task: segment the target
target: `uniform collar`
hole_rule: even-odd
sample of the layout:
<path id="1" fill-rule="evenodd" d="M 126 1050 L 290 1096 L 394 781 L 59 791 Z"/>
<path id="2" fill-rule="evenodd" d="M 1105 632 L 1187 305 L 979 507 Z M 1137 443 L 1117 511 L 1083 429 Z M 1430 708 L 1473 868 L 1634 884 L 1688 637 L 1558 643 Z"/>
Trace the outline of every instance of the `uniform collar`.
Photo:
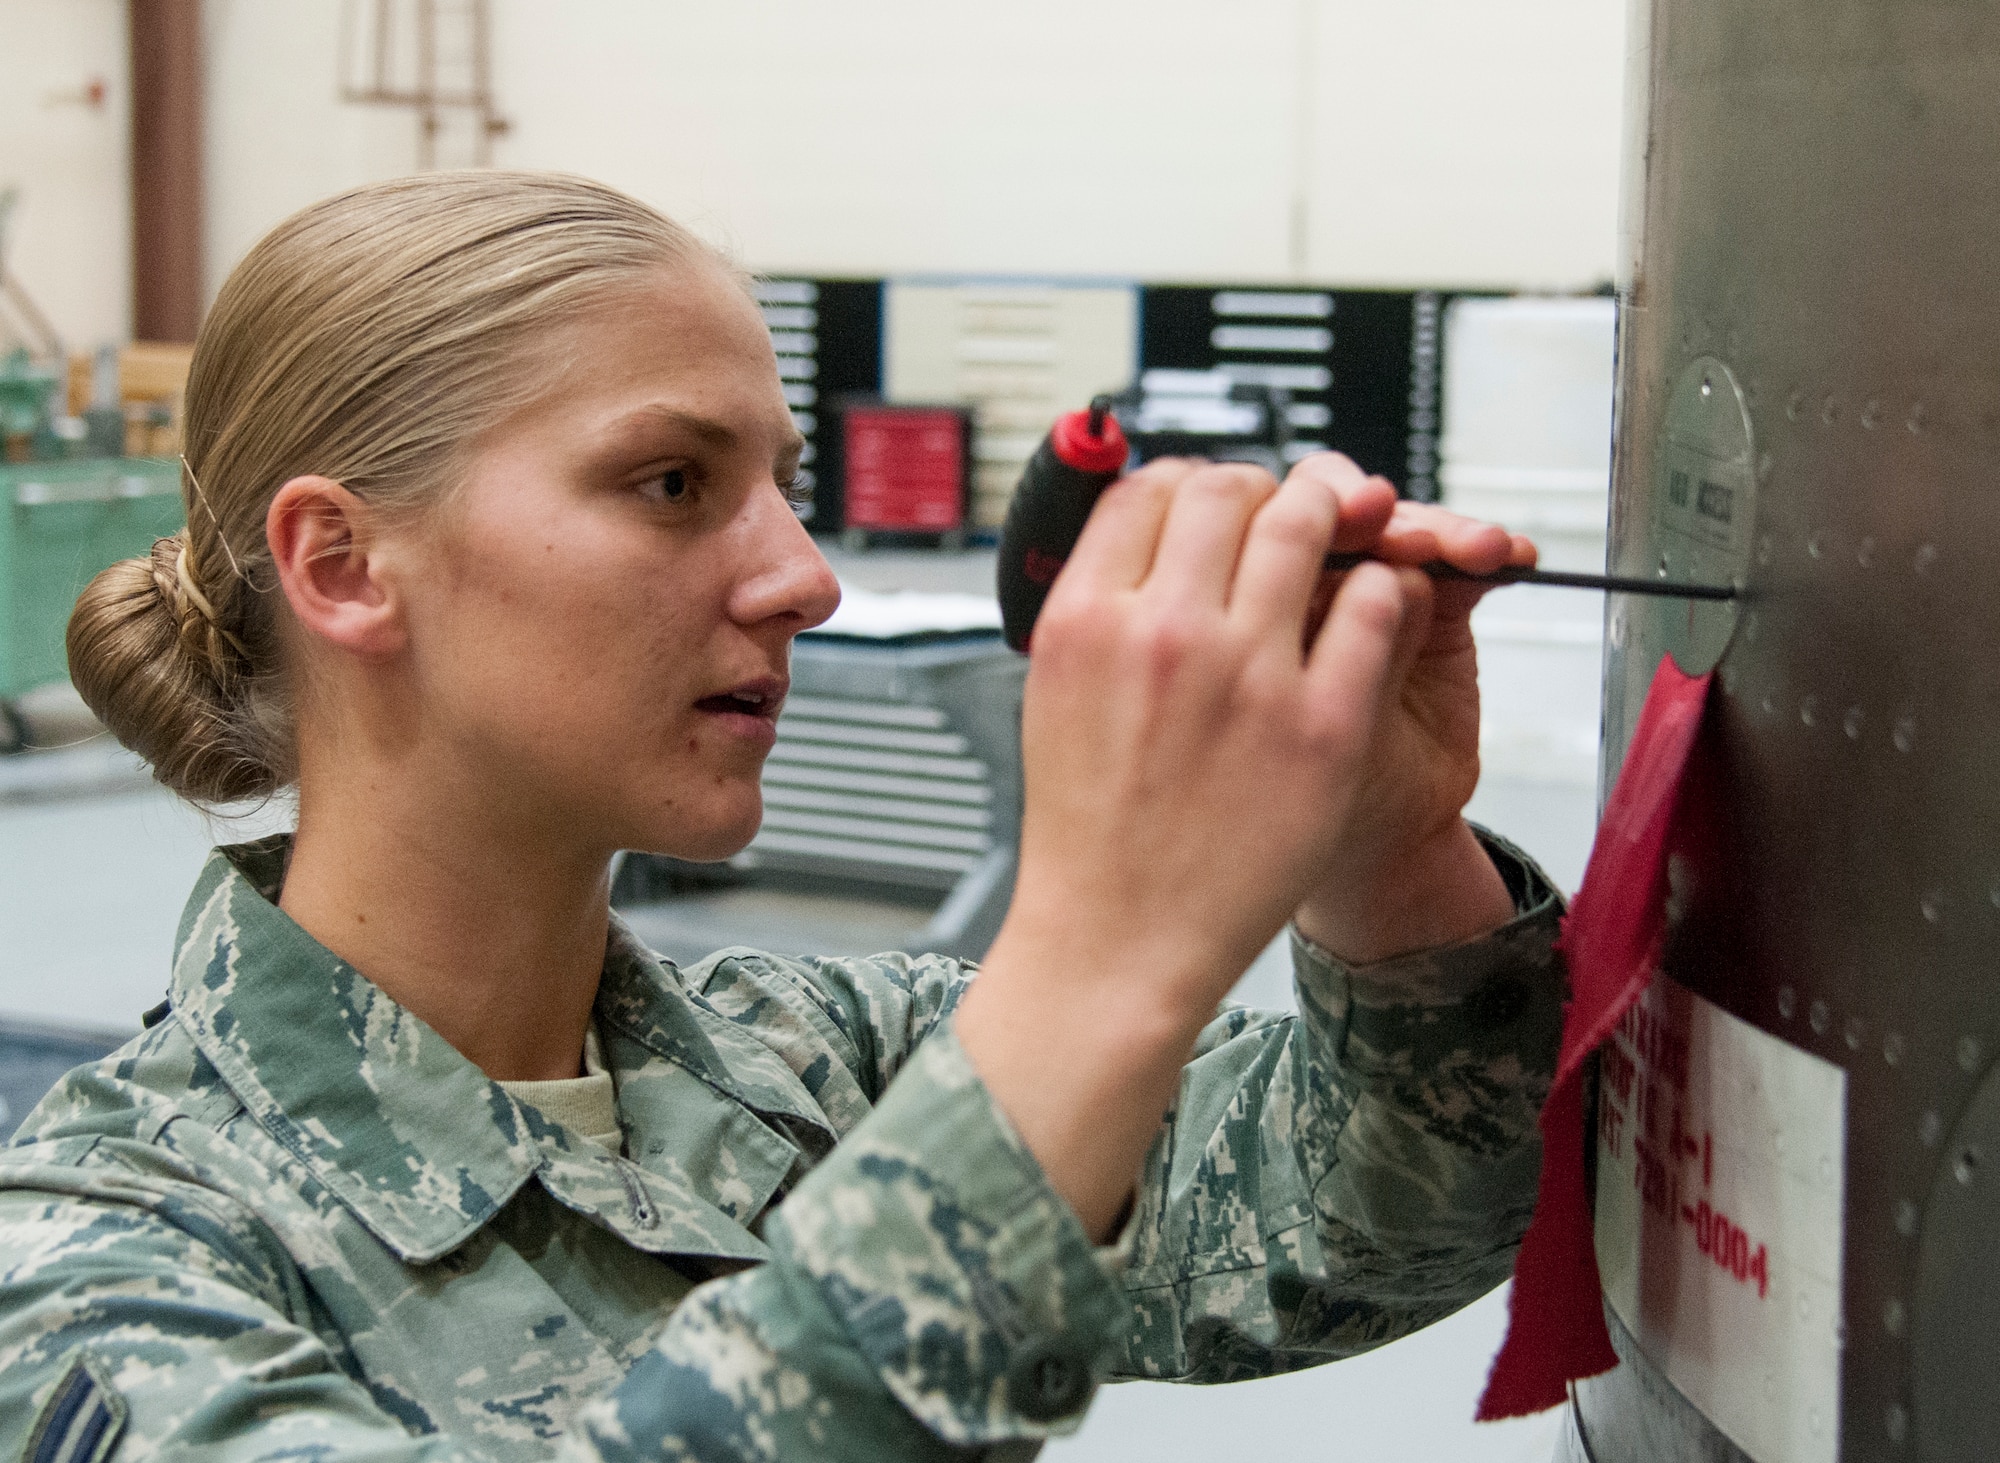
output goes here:
<path id="1" fill-rule="evenodd" d="M 606 960 L 595 1008 L 602 1027 L 629 1037 L 645 1049 L 685 1069 L 714 1091 L 771 1120 L 807 1146 L 821 1151 L 838 1139 L 825 1114 L 791 1066 L 753 1031 L 761 1010 L 754 1006 L 735 1018 L 723 1014 L 681 980 L 677 969 L 651 953 L 614 913 L 611 921 Z"/>
<path id="2" fill-rule="evenodd" d="M 758 1261 L 769 1253 L 734 1213 L 724 1212 L 676 1164 L 633 1164 L 578 1141 L 505 1093 L 429 1026 L 316 941 L 275 905 L 289 850 L 288 835 L 213 851 L 186 906 L 178 935 L 171 998 L 175 1014 L 257 1123 L 308 1168 L 380 1240 L 404 1260 L 422 1264 L 449 1252 L 494 1217 L 527 1180 L 539 1174 L 553 1196 L 648 1251 Z M 729 1108 L 717 1121 L 747 1121 L 739 1106 L 753 1095 L 788 1097 L 765 1066 L 747 1061 L 740 1075 L 728 1068 L 751 1054 L 700 1037 L 712 1022 L 690 1011 L 676 972 L 652 958 L 620 926 L 610 946 L 597 1015 L 639 1038 L 641 1064 L 656 1054 L 687 1066 L 698 1063 L 708 1103 Z M 764 1164 L 777 1170 L 764 1189 L 774 1188 L 793 1154 L 766 1128 L 774 1146 Z"/>

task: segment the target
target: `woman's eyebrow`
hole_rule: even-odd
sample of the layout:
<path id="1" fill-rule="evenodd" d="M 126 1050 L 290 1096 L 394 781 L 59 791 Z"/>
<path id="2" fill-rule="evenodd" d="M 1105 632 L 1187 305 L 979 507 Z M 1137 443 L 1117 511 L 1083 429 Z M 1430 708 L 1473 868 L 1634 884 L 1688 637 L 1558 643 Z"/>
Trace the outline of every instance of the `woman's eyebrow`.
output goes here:
<path id="1" fill-rule="evenodd" d="M 738 438 L 735 430 L 722 421 L 677 408 L 656 404 L 638 408 L 613 424 L 612 435 L 625 436 L 664 425 L 679 428 L 715 446 L 724 447 L 733 445 Z"/>
<path id="2" fill-rule="evenodd" d="M 638 408 L 615 423 L 611 435 L 621 438 L 664 425 L 679 428 L 714 446 L 726 448 L 736 444 L 738 437 L 736 430 L 720 420 L 662 404 L 655 404 Z M 778 443 L 778 457 L 789 457 L 801 454 L 806 444 L 805 438 L 793 429 Z"/>

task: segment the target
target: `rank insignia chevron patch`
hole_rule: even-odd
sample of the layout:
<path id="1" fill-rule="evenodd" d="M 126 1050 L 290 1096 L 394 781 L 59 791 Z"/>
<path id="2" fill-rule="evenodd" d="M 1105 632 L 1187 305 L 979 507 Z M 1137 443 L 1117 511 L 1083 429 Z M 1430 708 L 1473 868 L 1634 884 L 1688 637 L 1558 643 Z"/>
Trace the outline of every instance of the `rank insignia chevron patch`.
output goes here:
<path id="1" fill-rule="evenodd" d="M 23 1456 L 24 1463 L 102 1463 L 109 1455 L 126 1422 L 126 1403 L 102 1376 L 99 1364 L 86 1355 L 78 1355 L 44 1406 Z"/>

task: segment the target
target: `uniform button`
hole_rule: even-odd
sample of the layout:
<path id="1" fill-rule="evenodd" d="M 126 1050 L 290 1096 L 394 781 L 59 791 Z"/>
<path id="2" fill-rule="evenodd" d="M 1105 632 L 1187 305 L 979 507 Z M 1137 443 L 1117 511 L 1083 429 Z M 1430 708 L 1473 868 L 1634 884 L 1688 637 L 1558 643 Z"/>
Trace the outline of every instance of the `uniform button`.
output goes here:
<path id="1" fill-rule="evenodd" d="M 1091 1393 L 1092 1377 L 1088 1365 L 1071 1351 L 1052 1341 L 1032 1340 L 1023 1344 L 1008 1371 L 1009 1396 L 1015 1410 L 1030 1421 L 1046 1422 L 1076 1411 Z"/>

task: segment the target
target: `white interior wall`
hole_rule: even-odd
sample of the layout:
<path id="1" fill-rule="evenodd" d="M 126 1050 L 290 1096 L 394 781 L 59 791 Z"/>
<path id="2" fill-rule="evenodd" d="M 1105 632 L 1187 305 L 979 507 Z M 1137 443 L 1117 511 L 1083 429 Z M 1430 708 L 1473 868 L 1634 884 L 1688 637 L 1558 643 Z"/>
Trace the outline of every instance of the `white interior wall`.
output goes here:
<path id="1" fill-rule="evenodd" d="M 123 0 L 0 0 L 0 191 L 18 187 L 21 197 L 8 231 L 8 267 L 72 348 L 84 349 L 129 335 L 130 325 L 129 125 L 125 15 Z M 84 90 L 94 78 L 106 82 L 104 103 L 94 108 L 84 100 Z"/>
<path id="2" fill-rule="evenodd" d="M 1486 0 L 1306 0 L 1316 5 L 1314 114 L 1305 172 L 1310 180 L 1309 272 L 1334 284 L 1448 284 L 1570 288 L 1612 279 L 1615 255 L 1627 6 L 1614 0 L 1535 0 L 1528 4 Z"/>
<path id="3" fill-rule="evenodd" d="M 339 103 L 338 43 L 343 0 L 202 0 L 206 42 L 206 202 L 204 254 L 209 298 L 249 246 L 272 226 L 301 207 L 344 188 L 412 171 L 417 163 L 415 122 L 403 112 Z"/>
<path id="4" fill-rule="evenodd" d="M 1609 275 L 1614 257 L 1624 7 L 1587 0 L 1496 6 L 1477 0 L 1094 0 L 1015 0 L 1003 6 L 750 0 L 727 6 L 666 5 L 654 0 L 496 0 L 495 90 L 515 129 L 496 148 L 501 163 L 569 168 L 609 179 L 696 223 L 759 268 L 819 273 L 984 272 L 1254 280 L 1302 277 L 1339 284 L 1578 285 Z M 0 0 L 6 84 L 0 87 L 0 183 L 22 187 L 14 266 L 67 336 L 86 345 L 129 329 L 128 116 L 121 0 Z M 414 118 L 336 100 L 341 0 L 208 0 L 209 288 L 269 225 L 316 197 L 415 166 Z M 71 100 L 93 76 L 109 83 L 101 109 Z"/>
<path id="5" fill-rule="evenodd" d="M 906 0 L 836 5 L 784 0 L 701 6 L 644 0 L 495 0 L 495 92 L 514 129 L 495 149 L 501 164 L 575 169 L 616 183 L 697 225 L 760 269 L 814 273 L 983 272 L 1254 280 L 1306 277 L 1339 284 L 1580 285 L 1610 274 L 1615 240 L 1623 7 L 1590 0 L 1495 6 L 1475 0 L 1094 0 L 1018 0 L 979 7 Z M 261 232 L 297 206 L 334 190 L 415 166 L 416 122 L 407 114 L 341 104 L 335 98 L 340 0 L 210 0 L 210 288 Z"/>

